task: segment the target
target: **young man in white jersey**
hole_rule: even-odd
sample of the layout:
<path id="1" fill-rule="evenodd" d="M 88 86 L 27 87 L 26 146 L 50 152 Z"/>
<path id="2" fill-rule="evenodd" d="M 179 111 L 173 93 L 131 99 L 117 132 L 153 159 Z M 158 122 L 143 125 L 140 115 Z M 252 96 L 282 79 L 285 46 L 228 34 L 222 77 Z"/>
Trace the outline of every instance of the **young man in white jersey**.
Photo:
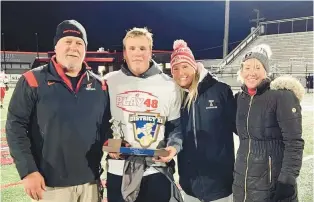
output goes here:
<path id="1" fill-rule="evenodd" d="M 105 78 L 109 87 L 109 91 L 112 117 L 117 121 L 121 121 L 125 141 L 133 147 L 156 149 L 161 142 L 165 143 L 164 147 L 168 152 L 169 156 L 165 157 L 154 158 L 152 167 L 146 164 L 142 174 L 129 177 L 136 169 L 132 171 L 126 166 L 134 156 L 122 156 L 116 153 L 109 153 L 107 176 L 107 194 L 109 202 L 168 202 L 172 196 L 172 185 L 165 175 L 158 171 L 154 166 L 159 163 L 160 164 L 167 165 L 182 148 L 182 139 L 180 125 L 181 92 L 172 79 L 162 72 L 152 60 L 152 48 L 153 44 L 152 35 L 146 28 L 134 28 L 128 32 L 123 40 L 124 51 L 123 52 L 125 61 L 120 70 L 107 74 Z M 136 188 L 128 186 L 127 179 L 128 178 Z M 140 162 L 145 164 L 147 160 L 136 159 L 136 163 Z"/>

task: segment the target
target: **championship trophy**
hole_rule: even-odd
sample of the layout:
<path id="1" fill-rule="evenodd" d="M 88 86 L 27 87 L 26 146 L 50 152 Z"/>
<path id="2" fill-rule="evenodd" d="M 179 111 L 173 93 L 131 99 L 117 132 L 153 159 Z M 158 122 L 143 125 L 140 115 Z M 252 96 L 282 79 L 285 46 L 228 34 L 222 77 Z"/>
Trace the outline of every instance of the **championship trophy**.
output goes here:
<path id="1" fill-rule="evenodd" d="M 113 134 L 113 138 L 108 140 L 108 144 L 103 146 L 103 150 L 107 152 L 113 152 L 120 153 L 123 155 L 130 155 L 149 156 L 168 156 L 168 151 L 167 151 L 163 149 L 158 149 L 138 148 L 132 147 L 126 142 L 124 138 L 125 138 L 122 127 L 124 124 L 120 121 L 118 121 L 113 118 L 109 121 L 112 125 L 111 127 Z"/>

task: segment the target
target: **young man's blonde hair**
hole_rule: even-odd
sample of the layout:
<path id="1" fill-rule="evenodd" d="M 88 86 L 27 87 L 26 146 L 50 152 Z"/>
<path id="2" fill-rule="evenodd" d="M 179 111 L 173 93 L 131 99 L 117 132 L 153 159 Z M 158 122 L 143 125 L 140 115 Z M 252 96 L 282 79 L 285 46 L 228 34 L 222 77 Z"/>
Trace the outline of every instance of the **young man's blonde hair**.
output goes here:
<path id="1" fill-rule="evenodd" d="M 152 50 L 153 46 L 153 37 L 152 39 L 153 34 L 150 32 L 149 31 L 146 27 L 142 28 L 140 28 L 134 27 L 134 28 L 128 31 L 125 36 L 123 40 L 123 49 L 125 49 L 125 45 L 127 38 L 132 38 L 141 36 L 145 36 L 148 40 L 149 41 L 151 50 Z"/>

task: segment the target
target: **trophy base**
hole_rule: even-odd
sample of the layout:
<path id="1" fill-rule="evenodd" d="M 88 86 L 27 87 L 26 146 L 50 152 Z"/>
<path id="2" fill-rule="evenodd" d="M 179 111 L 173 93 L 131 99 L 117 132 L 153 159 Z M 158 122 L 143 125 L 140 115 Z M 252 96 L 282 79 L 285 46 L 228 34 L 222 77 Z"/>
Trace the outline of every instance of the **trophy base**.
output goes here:
<path id="1" fill-rule="evenodd" d="M 128 155 L 147 156 L 161 156 L 165 157 L 168 156 L 168 151 L 167 151 L 164 149 L 147 149 L 143 148 L 125 147 L 121 147 L 122 140 L 120 139 L 109 139 L 108 142 L 108 146 L 103 146 L 103 150 L 107 152 L 113 152 L 120 153 L 124 155 Z"/>
<path id="2" fill-rule="evenodd" d="M 122 139 L 109 139 L 108 142 L 108 146 L 115 148 L 120 148 L 122 144 Z"/>

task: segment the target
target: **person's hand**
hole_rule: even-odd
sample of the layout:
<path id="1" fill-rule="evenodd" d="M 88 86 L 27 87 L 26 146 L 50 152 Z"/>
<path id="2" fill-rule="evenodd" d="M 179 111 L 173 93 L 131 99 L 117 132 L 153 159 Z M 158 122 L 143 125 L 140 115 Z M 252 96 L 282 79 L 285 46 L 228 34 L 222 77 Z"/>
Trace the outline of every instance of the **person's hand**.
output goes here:
<path id="1" fill-rule="evenodd" d="M 110 152 L 109 155 L 111 158 L 116 159 L 120 159 L 120 157 L 121 153 L 114 152 Z"/>
<path id="2" fill-rule="evenodd" d="M 114 152 L 110 152 L 109 155 L 111 158 L 116 159 L 123 159 L 123 156 L 121 156 L 121 153 Z M 123 148 L 124 147 L 131 147 L 131 145 L 125 141 L 122 143 Z"/>
<path id="3" fill-rule="evenodd" d="M 39 200 L 43 199 L 43 191 L 46 191 L 46 188 L 44 179 L 42 175 L 38 172 L 34 172 L 30 174 L 29 174 L 25 177 L 24 177 L 22 181 L 23 183 L 25 192 L 33 199 L 38 201 Z"/>
<path id="4" fill-rule="evenodd" d="M 154 158 L 152 159 L 156 162 L 161 162 L 166 163 L 171 161 L 177 153 L 177 151 L 175 147 L 171 146 L 167 147 L 166 146 L 165 150 L 168 151 L 168 156 L 164 157 L 163 156 L 159 156 L 159 158 L 158 159 Z"/>
<path id="5" fill-rule="evenodd" d="M 282 200 L 292 197 L 295 193 L 295 189 L 293 185 L 288 184 L 284 184 L 284 183 L 278 181 L 277 184 L 276 188 L 275 195 L 274 199 L 276 202 Z"/>

